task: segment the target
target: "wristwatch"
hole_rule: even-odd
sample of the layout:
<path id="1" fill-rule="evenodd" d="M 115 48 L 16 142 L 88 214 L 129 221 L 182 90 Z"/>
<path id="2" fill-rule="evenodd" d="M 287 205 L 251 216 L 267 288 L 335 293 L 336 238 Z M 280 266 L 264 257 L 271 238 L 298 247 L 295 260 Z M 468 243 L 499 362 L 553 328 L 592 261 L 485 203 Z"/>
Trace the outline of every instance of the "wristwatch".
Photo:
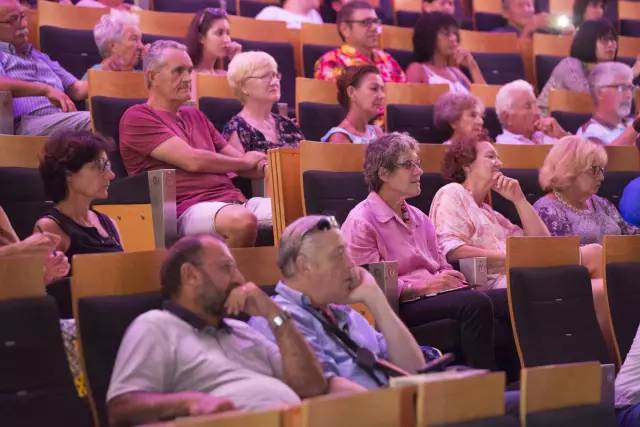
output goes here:
<path id="1" fill-rule="evenodd" d="M 284 311 L 281 312 L 281 313 L 274 316 L 268 319 L 270 327 L 274 331 L 280 328 L 287 320 L 291 319 L 291 317 L 288 312 Z"/>

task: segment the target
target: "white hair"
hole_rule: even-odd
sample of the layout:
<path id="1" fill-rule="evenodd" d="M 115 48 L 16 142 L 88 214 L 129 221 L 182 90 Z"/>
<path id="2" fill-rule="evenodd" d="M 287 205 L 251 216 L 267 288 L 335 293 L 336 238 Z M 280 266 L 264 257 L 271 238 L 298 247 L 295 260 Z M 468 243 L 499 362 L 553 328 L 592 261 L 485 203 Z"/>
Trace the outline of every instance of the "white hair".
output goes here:
<path id="1" fill-rule="evenodd" d="M 495 107 L 496 113 L 500 121 L 502 122 L 502 115 L 511 109 L 514 101 L 514 92 L 530 92 L 535 99 L 534 89 L 531 84 L 521 79 L 506 84 L 500 88 L 496 95 L 496 100 Z"/>
<path id="2" fill-rule="evenodd" d="M 595 93 L 597 89 L 615 82 L 621 77 L 628 81 L 630 85 L 634 79 L 632 69 L 626 64 L 618 62 L 603 62 L 597 64 L 592 70 L 589 76 L 588 81 L 592 96 L 596 101 Z"/>
<path id="3" fill-rule="evenodd" d="M 140 19 L 138 15 L 124 11 L 112 9 L 110 13 L 102 16 L 94 28 L 93 32 L 96 45 L 102 58 L 107 58 L 110 54 L 110 48 L 111 44 L 121 41 L 124 36 L 125 30 L 130 27 L 138 27 Z"/>

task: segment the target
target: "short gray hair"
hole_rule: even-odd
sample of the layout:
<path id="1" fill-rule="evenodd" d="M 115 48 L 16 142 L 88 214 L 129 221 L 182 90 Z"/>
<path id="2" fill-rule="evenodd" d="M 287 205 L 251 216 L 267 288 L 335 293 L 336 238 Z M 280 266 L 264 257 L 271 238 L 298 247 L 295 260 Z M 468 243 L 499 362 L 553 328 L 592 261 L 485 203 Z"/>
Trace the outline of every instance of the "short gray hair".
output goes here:
<path id="1" fill-rule="evenodd" d="M 364 177 L 370 191 L 378 192 L 384 183 L 380 177 L 380 169 L 383 168 L 391 172 L 397 169 L 398 160 L 402 153 L 418 151 L 418 144 L 415 139 L 408 135 L 403 133 L 394 132 L 379 137 L 368 144 L 365 150 L 364 163 L 363 167 L 364 171 Z"/>
<path id="2" fill-rule="evenodd" d="M 187 52 L 187 48 L 184 44 L 171 40 L 157 40 L 151 44 L 144 54 L 142 59 L 143 66 L 143 70 L 145 77 L 145 83 L 148 89 L 151 83 L 148 81 L 147 72 L 150 71 L 155 70 L 162 65 L 164 53 L 166 50 L 173 49 Z"/>
<path id="3" fill-rule="evenodd" d="M 110 45 L 121 41 L 124 35 L 125 30 L 130 27 L 138 27 L 140 19 L 138 15 L 124 11 L 112 9 L 110 13 L 102 16 L 94 28 L 93 32 L 96 45 L 102 58 L 107 58 L 110 54 Z"/>
<path id="4" fill-rule="evenodd" d="M 596 90 L 613 82 L 619 77 L 622 76 L 626 78 L 630 83 L 633 81 L 633 70 L 626 64 L 618 62 L 603 62 L 597 64 L 592 70 L 589 76 L 588 81 L 592 96 L 596 101 Z"/>
<path id="5" fill-rule="evenodd" d="M 304 238 L 318 231 L 334 228 L 338 228 L 338 224 L 333 217 L 318 215 L 311 215 L 299 218 L 286 227 L 281 237 L 278 249 L 277 262 L 279 268 L 285 278 L 290 278 L 294 276 L 296 272 L 295 263 L 302 250 Z"/>
<path id="6" fill-rule="evenodd" d="M 451 124 L 460 119 L 464 111 L 477 108 L 483 113 L 485 108 L 480 99 L 472 94 L 460 92 L 448 92 L 439 97 L 434 106 L 434 122 L 437 128 L 451 130 Z"/>
<path id="7" fill-rule="evenodd" d="M 496 96 L 495 110 L 500 121 L 502 122 L 502 115 L 513 107 L 513 96 L 514 92 L 526 91 L 531 93 L 535 99 L 535 94 L 532 85 L 524 80 L 520 79 L 506 84 L 500 88 Z"/>

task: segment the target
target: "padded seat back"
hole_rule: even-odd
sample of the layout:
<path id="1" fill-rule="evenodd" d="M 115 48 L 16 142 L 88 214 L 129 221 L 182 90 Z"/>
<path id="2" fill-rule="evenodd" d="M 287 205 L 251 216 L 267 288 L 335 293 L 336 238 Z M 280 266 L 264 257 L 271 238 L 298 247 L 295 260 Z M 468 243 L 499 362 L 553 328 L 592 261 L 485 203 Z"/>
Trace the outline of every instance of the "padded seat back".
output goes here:
<path id="1" fill-rule="evenodd" d="M 640 283 L 637 278 L 640 277 L 640 263 L 606 263 L 607 293 L 612 321 L 615 333 L 615 336 L 622 361 L 624 360 L 631 347 L 640 323 L 640 315 L 638 308 L 640 301 Z"/>
<path id="2" fill-rule="evenodd" d="M 503 169 L 502 172 L 505 175 L 518 180 L 520 184 L 524 194 L 528 201 L 532 204 L 545 194 L 541 188 L 538 179 L 538 171 L 534 169 Z M 493 209 L 499 212 L 515 224 L 521 225 L 521 220 L 513 203 L 507 200 L 497 193 L 493 191 L 491 195 Z"/>
<path id="3" fill-rule="evenodd" d="M 519 427 L 520 423 L 518 419 L 512 416 L 506 415 L 503 416 L 457 423 L 452 423 L 442 424 L 437 427 Z"/>
<path id="4" fill-rule="evenodd" d="M 640 172 L 636 171 L 628 171 L 626 172 L 607 172 L 599 190 L 598 195 L 607 199 L 613 203 L 617 207 L 619 206 L 619 202 L 623 191 L 627 184 L 634 179 L 640 176 Z"/>
<path id="5" fill-rule="evenodd" d="M 385 51 L 391 55 L 399 64 L 403 70 L 406 70 L 409 65 L 414 59 L 414 55 L 413 51 L 409 50 L 399 49 L 385 49 Z M 407 46 L 408 49 L 412 46 Z"/>
<path id="6" fill-rule="evenodd" d="M 235 99 L 226 98 L 200 97 L 198 101 L 200 110 L 204 113 L 218 131 L 221 132 L 228 121 L 242 110 L 242 105 L 239 100 Z"/>
<path id="7" fill-rule="evenodd" d="M 78 397 L 73 382 L 62 339 L 58 314 L 55 303 L 51 297 L 36 297 L 31 298 L 0 301 L 0 340 L 3 344 L 0 349 L 0 426 L 32 426 L 36 425 L 59 426 L 91 426 L 89 410 Z"/>
<path id="8" fill-rule="evenodd" d="M 614 427 L 618 426 L 613 407 L 602 404 L 596 404 L 594 405 L 583 405 L 559 409 L 549 410 L 531 413 L 526 416 L 526 423 L 527 427 L 563 427 L 568 426 L 595 427 Z"/>
<path id="9" fill-rule="evenodd" d="M 194 13 L 202 9 L 209 7 L 220 7 L 220 2 L 216 0 L 182 0 L 178 1 L 172 0 L 153 0 L 153 10 L 157 11 L 168 12 Z M 236 5 L 235 1 L 228 1 L 225 3 L 228 14 L 236 14 Z"/>
<path id="10" fill-rule="evenodd" d="M 160 309 L 163 300 L 158 292 L 150 293 L 122 296 L 108 296 L 81 298 L 78 302 L 79 331 L 82 345 L 88 383 L 98 414 L 102 426 L 108 426 L 106 408 L 106 396 L 112 371 L 120 344 L 126 330 L 132 321 L 141 314 L 152 309 Z"/>
<path id="11" fill-rule="evenodd" d="M 582 125 L 586 123 L 590 119 L 591 115 L 589 114 L 571 112 L 561 111 L 552 111 L 551 114 L 565 130 L 573 134 L 575 134 Z"/>
<path id="12" fill-rule="evenodd" d="M 620 19 L 620 35 L 627 36 L 636 37 L 640 37 L 640 20 Z"/>
<path id="13" fill-rule="evenodd" d="M 516 53 L 490 53 L 472 52 L 485 78 L 487 84 L 498 85 L 502 85 L 518 79 L 525 79 L 524 64 L 520 55 Z"/>
<path id="14" fill-rule="evenodd" d="M 321 45 L 302 45 L 302 51 L 303 63 L 304 77 L 310 78 L 314 78 L 314 67 L 317 60 L 325 53 L 336 48 L 335 46 Z"/>
<path id="15" fill-rule="evenodd" d="M 507 21 L 502 15 L 494 13 L 482 12 L 478 12 L 474 14 L 475 22 L 475 27 L 477 31 L 491 31 L 497 28 L 507 25 Z"/>
<path id="16" fill-rule="evenodd" d="M 119 127 L 120 119 L 128 108 L 134 105 L 146 102 L 146 99 L 131 99 L 115 98 L 100 96 L 93 96 L 91 99 L 91 111 L 94 129 L 97 132 L 114 140 L 118 149 L 108 155 L 112 164 L 112 169 L 117 177 L 123 177 L 127 175 L 122 159 L 119 152 Z"/>
<path id="17" fill-rule="evenodd" d="M 535 68 L 537 80 L 537 89 L 539 93 L 543 88 L 546 83 L 551 75 L 554 69 L 557 65 L 563 58 L 558 56 L 550 55 L 536 55 L 534 59 L 535 63 Z"/>
<path id="18" fill-rule="evenodd" d="M 88 30 L 82 30 L 68 29 L 49 26 L 42 26 L 40 29 L 40 47 L 41 51 L 47 54 L 54 60 L 59 62 L 62 67 L 79 79 L 86 73 L 89 68 L 96 64 L 100 63 L 102 59 L 95 43 L 92 31 Z"/>
<path id="19" fill-rule="evenodd" d="M 502 133 L 502 128 L 495 109 L 494 107 L 488 107 L 485 109 L 484 122 L 484 126 L 488 131 L 490 136 L 494 139 L 500 134 Z"/>
<path id="20" fill-rule="evenodd" d="M 0 205 L 5 211 L 10 221 L 18 236 L 23 239 L 32 234 L 35 223 L 43 214 L 53 206 L 53 202 L 48 202 L 38 169 L 10 167 L 2 167 L 0 170 Z"/>
<path id="21" fill-rule="evenodd" d="M 406 27 L 413 28 L 420 17 L 422 13 L 418 12 L 399 10 L 396 14 L 397 25 L 401 27 Z"/>
<path id="22" fill-rule="evenodd" d="M 522 354 L 523 366 L 530 367 L 557 364 L 590 361 L 598 361 L 602 363 L 612 363 L 596 318 L 589 274 L 585 267 L 577 265 L 570 266 L 523 268 L 511 268 L 509 284 L 510 301 L 515 329 Z"/>
<path id="23" fill-rule="evenodd" d="M 431 105 L 393 105 L 387 104 L 387 128 L 389 132 L 406 132 L 420 143 L 442 143 L 447 139 L 448 134 L 441 130 L 437 129 L 434 123 L 434 107 Z"/>
<path id="24" fill-rule="evenodd" d="M 332 104 L 325 104 L 309 102 L 301 102 L 298 106 L 299 112 L 298 123 L 303 134 L 307 140 L 318 141 L 329 131 L 329 129 L 340 124 L 346 115 L 346 111 L 340 105 Z"/>
<path id="25" fill-rule="evenodd" d="M 253 18 L 259 14 L 262 10 L 262 9 L 266 8 L 270 4 L 263 1 L 247 0 L 239 0 L 239 15 L 241 16 Z"/>

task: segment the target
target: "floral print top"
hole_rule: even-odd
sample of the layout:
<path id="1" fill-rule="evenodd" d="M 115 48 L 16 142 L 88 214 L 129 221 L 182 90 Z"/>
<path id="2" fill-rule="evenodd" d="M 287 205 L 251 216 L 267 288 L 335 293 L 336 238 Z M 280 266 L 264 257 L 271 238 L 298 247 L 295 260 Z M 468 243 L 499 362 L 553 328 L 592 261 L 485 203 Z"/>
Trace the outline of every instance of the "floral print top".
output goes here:
<path id="1" fill-rule="evenodd" d="M 288 118 L 272 113 L 275 121 L 278 141 L 267 141 L 263 133 L 249 124 L 246 120 L 239 115 L 234 116 L 224 127 L 222 134 L 227 141 L 233 133 L 237 133 L 239 139 L 245 151 L 260 151 L 265 152 L 270 149 L 284 147 L 297 147 L 304 136 L 296 124 Z"/>

